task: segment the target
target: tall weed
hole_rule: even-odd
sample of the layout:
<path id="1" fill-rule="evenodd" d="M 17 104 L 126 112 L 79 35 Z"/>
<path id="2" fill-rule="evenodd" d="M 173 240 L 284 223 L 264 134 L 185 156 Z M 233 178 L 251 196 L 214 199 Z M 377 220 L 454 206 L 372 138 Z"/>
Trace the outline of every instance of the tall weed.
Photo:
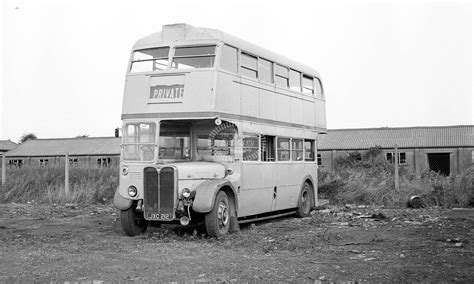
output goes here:
<path id="1" fill-rule="evenodd" d="M 394 182 L 394 165 L 385 160 L 380 149 L 374 148 L 363 155 L 353 152 L 346 158 L 337 158 L 334 172 L 319 170 L 318 179 L 318 190 L 320 197 L 329 199 L 332 204 L 345 204 L 350 203 L 383 205 L 391 207 L 401 207 L 406 206 L 409 197 L 415 195 L 420 196 L 426 206 L 461 207 L 468 207 L 474 195 L 474 166 L 459 174 L 453 174 L 447 177 L 433 172 L 427 172 L 418 177 L 402 166 L 399 171 L 400 189 L 395 191 Z"/>
<path id="2" fill-rule="evenodd" d="M 33 201 L 39 203 L 56 203 L 60 204 L 69 203 L 106 203 L 112 200 L 115 189 L 118 187 L 118 167 L 99 168 L 95 166 L 91 167 L 69 167 L 69 190 L 67 193 L 64 186 L 65 174 L 64 167 L 58 166 L 38 167 L 40 166 L 24 166 L 20 168 L 11 168 L 7 169 L 7 175 L 6 184 L 0 190 L 0 201 L 5 202 L 24 202 Z"/>

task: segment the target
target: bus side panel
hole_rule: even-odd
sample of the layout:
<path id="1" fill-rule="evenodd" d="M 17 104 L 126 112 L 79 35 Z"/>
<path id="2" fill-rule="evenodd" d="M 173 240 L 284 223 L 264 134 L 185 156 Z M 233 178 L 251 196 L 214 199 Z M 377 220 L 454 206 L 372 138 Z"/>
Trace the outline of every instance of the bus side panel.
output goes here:
<path id="1" fill-rule="evenodd" d="M 237 76 L 222 72 L 218 72 L 217 77 L 216 97 L 215 102 L 215 107 L 216 111 L 221 112 L 234 113 L 241 114 L 240 94 L 241 90 L 240 78 Z"/>
<path id="2" fill-rule="evenodd" d="M 303 109 L 302 107 L 303 113 L 303 124 L 308 125 L 314 125 L 316 121 L 315 112 L 316 106 L 316 102 L 311 102 L 305 101 L 303 104 Z"/>
<path id="3" fill-rule="evenodd" d="M 257 85 L 256 82 L 242 77 L 241 94 L 241 114 L 247 116 L 255 117 L 259 117 L 259 106 L 260 102 L 259 98 L 258 89 L 253 85 Z"/>
<path id="4" fill-rule="evenodd" d="M 297 124 L 303 124 L 303 103 L 308 103 L 310 102 L 306 102 L 298 98 L 291 98 L 291 122 Z"/>
<path id="5" fill-rule="evenodd" d="M 272 205 L 273 188 L 267 185 L 274 182 L 273 170 L 268 165 L 260 163 L 242 163 L 242 184 L 239 196 L 239 209 L 238 213 L 239 217 L 257 214 L 271 211 Z"/>
<path id="6" fill-rule="evenodd" d="M 275 94 L 273 91 L 265 89 L 259 89 L 259 106 L 260 118 L 266 119 L 275 120 L 275 97 L 279 94 Z"/>
<path id="7" fill-rule="evenodd" d="M 321 128 L 326 129 L 326 110 L 325 101 L 320 100 L 316 100 L 315 107 L 315 120 L 316 126 Z"/>
<path id="8" fill-rule="evenodd" d="M 290 106 L 290 97 L 280 94 L 275 94 L 275 119 L 279 121 L 288 122 L 292 119 L 290 115 L 291 111 Z"/>

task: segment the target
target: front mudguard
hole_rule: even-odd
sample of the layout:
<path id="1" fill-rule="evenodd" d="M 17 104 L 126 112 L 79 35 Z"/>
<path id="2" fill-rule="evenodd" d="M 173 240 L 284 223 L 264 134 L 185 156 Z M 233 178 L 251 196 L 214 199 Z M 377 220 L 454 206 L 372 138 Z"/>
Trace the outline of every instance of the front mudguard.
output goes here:
<path id="1" fill-rule="evenodd" d="M 198 185 L 195 189 L 195 196 L 192 207 L 193 211 L 200 213 L 207 213 L 211 211 L 214 205 L 215 199 L 218 191 L 225 187 L 229 188 L 233 192 L 235 204 L 236 211 L 238 207 L 237 200 L 237 195 L 235 191 L 234 187 L 230 181 L 226 180 L 208 180 Z"/>
<path id="2" fill-rule="evenodd" d="M 119 189 L 118 187 L 116 191 L 115 190 L 114 200 L 113 202 L 115 207 L 121 210 L 126 210 L 131 207 L 133 200 L 129 199 L 126 198 L 121 195 L 120 196 Z"/>

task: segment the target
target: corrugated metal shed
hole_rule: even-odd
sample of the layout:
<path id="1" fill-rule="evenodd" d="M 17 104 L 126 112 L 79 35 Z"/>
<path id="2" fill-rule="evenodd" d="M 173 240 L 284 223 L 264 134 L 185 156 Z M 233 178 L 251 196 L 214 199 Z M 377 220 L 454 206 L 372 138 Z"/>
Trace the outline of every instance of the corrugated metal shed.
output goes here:
<path id="1" fill-rule="evenodd" d="M 457 147 L 474 147 L 474 125 L 461 125 L 459 126 L 421 127 L 391 128 L 342 129 L 328 129 L 327 134 L 320 136 L 318 143 L 318 150 L 361 150 L 376 146 L 384 148 L 394 148 L 395 143 L 400 148 L 434 148 Z"/>
<path id="2" fill-rule="evenodd" d="M 116 155 L 120 155 L 120 148 L 121 138 L 109 137 L 96 137 L 92 138 L 71 138 L 49 139 L 45 139 L 29 140 L 21 144 L 15 149 L 7 152 L 6 157 L 35 157 L 58 156 L 63 156 L 67 153 L 72 156 Z"/>
<path id="3" fill-rule="evenodd" d="M 9 151 L 17 147 L 19 145 L 9 140 L 0 140 L 0 152 L 4 152 Z"/>

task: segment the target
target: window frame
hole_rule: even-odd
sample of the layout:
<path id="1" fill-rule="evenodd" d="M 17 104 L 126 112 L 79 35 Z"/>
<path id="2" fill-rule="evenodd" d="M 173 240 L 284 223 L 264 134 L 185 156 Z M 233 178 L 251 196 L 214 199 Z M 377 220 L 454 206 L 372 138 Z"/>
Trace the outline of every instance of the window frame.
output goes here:
<path id="1" fill-rule="evenodd" d="M 283 136 L 277 136 L 276 139 L 276 161 L 281 162 L 287 162 L 292 161 L 292 138 Z M 280 148 L 280 140 L 288 140 L 288 149 Z M 280 153 L 283 152 L 288 152 L 288 159 L 283 160 L 281 159 L 280 158 Z"/>
<path id="2" fill-rule="evenodd" d="M 261 147 L 261 137 L 262 135 L 254 133 L 242 133 L 242 161 L 245 162 L 260 162 L 261 160 L 261 152 L 262 154 Z M 253 160 L 246 160 L 244 157 L 244 153 L 246 148 L 249 149 L 257 149 L 257 159 Z M 246 147 L 244 141 L 245 137 L 246 139 L 248 137 L 252 137 L 257 138 L 257 146 L 255 147 Z"/>
<path id="3" fill-rule="evenodd" d="M 216 44 L 200 44 L 196 45 L 179 45 L 173 46 L 171 47 L 171 51 L 169 55 L 169 62 L 167 71 L 168 70 L 192 70 L 197 69 L 202 70 L 214 68 L 216 67 L 217 57 L 217 51 L 219 46 Z M 203 57 L 213 57 L 213 63 L 210 67 L 194 68 L 178 68 L 173 67 L 173 63 L 175 58 L 201 58 Z M 214 48 L 214 53 L 211 55 L 207 54 L 195 55 L 180 55 L 176 56 L 175 53 L 176 53 L 176 49 L 185 48 L 211 47 L 212 45 Z"/>
<path id="4" fill-rule="evenodd" d="M 170 58 L 171 53 L 174 48 L 175 47 L 167 46 L 158 46 L 160 47 L 145 48 L 134 50 L 132 50 L 130 63 L 129 72 L 132 73 L 136 73 L 151 72 L 168 70 L 170 66 L 171 61 Z M 148 59 L 134 60 L 134 56 L 136 52 L 140 52 L 144 50 L 160 49 L 161 48 L 168 48 L 168 53 L 166 57 L 154 57 L 150 59 Z M 146 62 L 148 61 L 152 61 L 152 70 L 146 71 L 138 71 L 134 72 L 132 71 L 133 65 L 134 63 L 139 62 Z M 167 64 L 165 69 L 157 69 L 155 68 L 156 64 L 156 60 L 164 60 L 162 59 L 167 59 Z"/>
<path id="5" fill-rule="evenodd" d="M 316 147 L 316 140 L 314 139 L 304 139 L 303 142 L 304 154 L 303 152 L 304 157 L 304 161 L 307 162 L 315 162 L 316 160 L 316 152 L 317 154 Z M 306 153 L 307 151 L 305 145 L 306 142 L 309 142 L 311 146 L 311 152 L 313 155 L 314 156 L 310 159 L 307 159 L 306 157 Z"/>
<path id="6" fill-rule="evenodd" d="M 240 54 L 240 66 L 239 71 L 240 75 L 244 76 L 244 77 L 256 80 L 260 79 L 259 78 L 259 57 L 247 52 L 241 51 Z M 255 59 L 256 63 L 255 69 L 254 69 L 250 66 L 248 66 L 244 65 L 244 62 L 243 57 L 245 56 L 250 57 Z M 248 76 L 242 72 L 242 69 L 255 73 L 255 77 L 252 77 Z"/>
<path id="7" fill-rule="evenodd" d="M 405 165 L 407 164 L 406 153 L 407 152 L 398 152 L 398 164 L 401 165 Z M 395 163 L 395 152 L 386 152 L 385 154 L 385 158 L 388 162 L 393 163 Z M 390 154 L 390 158 L 389 160 L 389 156 Z M 402 160 L 402 156 L 403 154 L 403 158 Z"/>
<path id="8" fill-rule="evenodd" d="M 274 80 L 275 84 L 277 87 L 289 89 L 289 72 L 290 68 L 286 67 L 286 66 L 275 63 L 274 70 Z M 278 66 L 279 67 L 286 69 L 287 77 L 284 77 L 278 74 L 277 73 Z M 284 79 L 286 79 L 286 86 L 283 86 L 277 83 L 277 78 Z"/>

